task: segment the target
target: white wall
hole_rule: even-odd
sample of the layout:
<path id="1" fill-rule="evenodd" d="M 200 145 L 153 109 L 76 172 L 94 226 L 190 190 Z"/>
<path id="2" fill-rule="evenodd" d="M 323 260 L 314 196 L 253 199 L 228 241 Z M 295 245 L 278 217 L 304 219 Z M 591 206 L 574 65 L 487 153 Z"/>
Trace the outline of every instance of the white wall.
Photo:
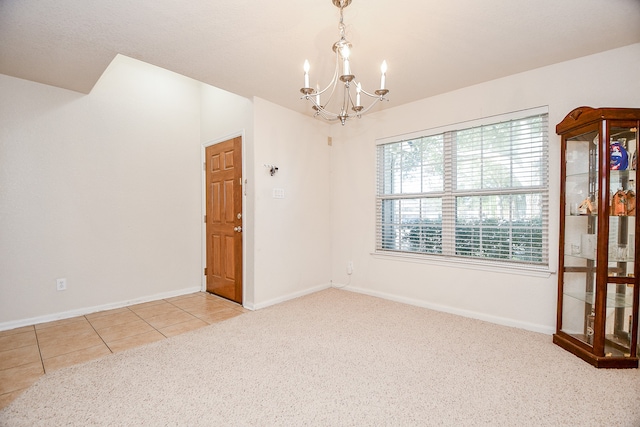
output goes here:
<path id="1" fill-rule="evenodd" d="M 330 220 L 330 148 L 326 142 L 331 126 L 320 121 L 283 108 L 259 98 L 254 98 L 254 119 L 255 229 L 255 307 L 258 308 L 329 286 L 330 280 L 331 245 Z M 270 176 L 265 164 L 276 165 L 279 169 L 274 176 Z M 273 188 L 284 190 L 284 199 L 273 198 Z"/>
<path id="2" fill-rule="evenodd" d="M 201 192 L 200 83 L 161 69 L 118 55 L 90 94 L 86 95 L 0 75 L 0 236 L 0 326 L 67 314 L 93 307 L 199 290 L 201 279 Z M 56 292 L 56 277 L 68 280 L 68 290 Z"/>
<path id="3" fill-rule="evenodd" d="M 252 139 L 253 109 L 251 100 L 209 85 L 202 84 L 201 93 L 201 142 L 205 144 L 242 133 L 246 133 L 246 139 Z"/>
<path id="4" fill-rule="evenodd" d="M 330 193 L 329 172 L 330 148 L 326 142 L 331 128 L 325 123 L 283 108 L 259 98 L 251 100 L 203 84 L 201 140 L 206 145 L 241 133 L 243 137 L 244 176 L 247 180 L 243 199 L 244 275 L 244 305 L 249 308 L 260 308 L 330 286 Z M 284 189 L 285 199 L 273 199 L 273 188 Z M 280 169 L 273 177 L 269 174 L 265 164 L 277 165 Z"/>
<path id="5" fill-rule="evenodd" d="M 330 286 L 330 193 L 329 172 L 330 148 L 326 142 L 331 128 L 325 123 L 283 108 L 259 98 L 249 100 L 211 86 L 203 85 L 201 140 L 205 146 L 239 134 L 243 134 L 243 149 L 244 177 L 247 181 L 243 197 L 244 305 L 249 308 L 260 308 Z M 285 199 L 273 199 L 273 188 L 284 189 Z M 273 177 L 269 174 L 265 164 L 277 165 L 280 169 Z"/>
<path id="6" fill-rule="evenodd" d="M 0 75 L 0 322 L 0 329 L 90 309 L 198 290 L 202 280 L 202 145 L 242 131 L 245 137 L 245 175 L 248 179 L 245 224 L 247 306 L 258 308 L 335 284 L 348 284 L 351 289 L 529 329 L 551 332 L 555 324 L 556 276 L 539 277 L 408 262 L 372 256 L 375 245 L 375 139 L 382 138 L 541 105 L 549 105 L 551 146 L 551 256 L 554 266 L 557 258 L 559 145 L 554 126 L 572 109 L 580 105 L 636 107 L 640 96 L 640 44 L 516 75 L 376 113 L 344 126 L 330 125 L 256 98 L 251 101 L 123 56 L 115 59 L 89 96 Z M 55 278 L 67 277 L 69 290 L 55 292 Z M 264 163 L 279 166 L 277 175 L 270 177 Z M 285 199 L 273 199 L 273 188 L 284 189 Z M 346 275 L 346 263 L 354 261 L 354 274 Z M 333 136 L 333 148 L 326 145 L 328 135 Z"/>
<path id="7" fill-rule="evenodd" d="M 379 112 L 342 127 L 334 127 L 334 148 L 332 152 L 332 274 L 334 282 L 345 284 L 355 290 L 420 305 L 538 331 L 551 332 L 555 330 L 557 274 L 546 277 L 477 270 L 462 266 L 458 267 L 402 261 L 371 255 L 375 248 L 375 139 L 388 137 L 513 111 L 546 105 L 549 109 L 551 227 L 550 258 L 555 268 L 558 256 L 559 138 L 555 133 L 555 126 L 573 108 L 584 105 L 595 107 L 638 107 L 640 94 L 640 43 L 631 46 L 515 75 Z M 354 261 L 354 272 L 350 277 L 345 273 L 348 260 Z M 393 103 L 393 80 L 389 74 L 390 98 Z"/>
<path id="8" fill-rule="evenodd" d="M 243 135 L 244 173 L 248 183 L 244 200 L 245 306 L 257 308 L 330 286 L 330 203 L 328 125 L 261 100 L 253 101 L 123 56 L 117 56 L 88 96 L 0 74 L 0 197 L 0 330 L 199 290 L 203 282 L 204 251 L 202 147 L 231 136 Z M 268 175 L 263 163 L 277 163 L 281 169 L 275 178 Z M 286 199 L 276 200 L 270 196 L 274 185 L 286 190 Z M 55 291 L 55 279 L 63 277 L 69 282 L 67 291 Z"/>

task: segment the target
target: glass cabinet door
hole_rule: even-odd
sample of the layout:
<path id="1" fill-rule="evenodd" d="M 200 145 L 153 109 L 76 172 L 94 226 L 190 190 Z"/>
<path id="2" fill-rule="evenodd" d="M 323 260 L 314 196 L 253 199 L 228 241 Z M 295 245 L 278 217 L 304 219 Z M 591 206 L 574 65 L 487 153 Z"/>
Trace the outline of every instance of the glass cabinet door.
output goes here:
<path id="1" fill-rule="evenodd" d="M 604 189 L 609 197 L 600 197 L 599 193 L 600 135 L 596 130 L 566 139 L 566 165 L 563 290 L 562 309 L 562 331 L 590 346 L 594 346 L 594 336 L 596 323 L 596 306 L 598 258 L 607 260 L 606 306 L 604 324 L 604 357 L 629 357 L 632 349 L 635 254 L 636 207 L 637 129 L 633 127 L 618 127 L 609 129 L 608 151 L 609 155 L 608 186 Z M 603 227 L 607 229 L 608 236 L 599 236 L 598 224 L 600 215 L 608 215 L 608 220 Z M 598 256 L 598 248 L 606 251 L 606 257 Z M 603 200 L 608 200 L 608 206 L 597 206 Z"/>
<path id="2" fill-rule="evenodd" d="M 637 139 L 637 131 L 636 127 L 612 126 L 610 130 L 609 147 L 610 158 L 609 183 L 609 214 L 607 250 L 608 270 L 605 340 L 605 356 L 629 357 L 632 346 L 634 281 L 635 259 L 636 201 Z"/>
<path id="3" fill-rule="evenodd" d="M 566 140 L 566 170 L 564 240 L 564 253 L 562 327 L 564 332 L 589 345 L 593 345 L 597 257 L 598 197 L 598 154 L 599 132 L 591 131 Z"/>

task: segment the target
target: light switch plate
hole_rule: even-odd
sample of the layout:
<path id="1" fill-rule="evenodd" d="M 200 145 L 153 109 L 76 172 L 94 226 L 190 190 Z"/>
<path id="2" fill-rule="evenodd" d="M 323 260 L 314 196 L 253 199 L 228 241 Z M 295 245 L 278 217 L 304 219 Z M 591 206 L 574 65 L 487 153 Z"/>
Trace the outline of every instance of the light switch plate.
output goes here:
<path id="1" fill-rule="evenodd" d="M 280 188 L 273 188 L 273 198 L 280 199 L 281 199 L 285 198 L 284 189 Z"/>

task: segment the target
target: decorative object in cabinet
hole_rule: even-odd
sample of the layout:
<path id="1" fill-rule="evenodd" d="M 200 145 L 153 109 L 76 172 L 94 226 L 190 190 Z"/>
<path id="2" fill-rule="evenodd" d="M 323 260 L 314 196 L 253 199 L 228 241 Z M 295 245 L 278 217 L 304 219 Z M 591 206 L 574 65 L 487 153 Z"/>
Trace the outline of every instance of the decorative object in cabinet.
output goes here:
<path id="1" fill-rule="evenodd" d="M 637 204 L 636 174 L 637 170 L 638 130 L 640 126 L 640 109 L 579 107 L 570 112 L 556 127 L 556 131 L 561 137 L 561 184 L 557 323 L 553 342 L 598 368 L 637 368 L 640 355 L 638 345 L 639 279 L 640 271 L 636 250 L 640 242 L 640 226 L 636 220 Z"/>

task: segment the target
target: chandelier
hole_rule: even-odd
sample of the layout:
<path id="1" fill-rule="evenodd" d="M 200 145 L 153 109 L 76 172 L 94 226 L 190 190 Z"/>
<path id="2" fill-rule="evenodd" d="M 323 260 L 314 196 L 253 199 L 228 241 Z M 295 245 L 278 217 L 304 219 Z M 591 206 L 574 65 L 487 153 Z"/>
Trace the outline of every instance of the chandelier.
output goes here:
<path id="1" fill-rule="evenodd" d="M 373 94 L 364 90 L 352 72 L 349 58 L 352 45 L 345 37 L 345 26 L 343 22 L 343 9 L 349 5 L 352 0 L 332 0 L 333 4 L 340 9 L 340 19 L 338 27 L 340 32 L 340 39 L 334 43 L 332 49 L 336 56 L 336 63 L 333 77 L 327 86 L 321 90 L 318 84 L 315 89 L 310 87 L 309 80 L 310 63 L 305 59 L 304 68 L 304 87 L 299 90 L 304 94 L 302 98 L 311 102 L 315 117 L 319 116 L 328 121 L 340 120 L 343 126 L 348 119 L 355 117 L 359 118 L 373 107 L 376 103 L 385 99 L 385 95 L 389 92 L 385 87 L 387 64 L 384 60 L 381 67 L 380 87 Z M 363 95 L 372 99 L 366 109 L 362 102 Z M 352 94 L 352 87 L 355 87 L 355 99 Z M 342 86 L 342 99 L 339 93 Z M 332 112 L 329 108 L 333 108 L 336 112 Z M 334 107 L 329 107 L 330 103 Z"/>

